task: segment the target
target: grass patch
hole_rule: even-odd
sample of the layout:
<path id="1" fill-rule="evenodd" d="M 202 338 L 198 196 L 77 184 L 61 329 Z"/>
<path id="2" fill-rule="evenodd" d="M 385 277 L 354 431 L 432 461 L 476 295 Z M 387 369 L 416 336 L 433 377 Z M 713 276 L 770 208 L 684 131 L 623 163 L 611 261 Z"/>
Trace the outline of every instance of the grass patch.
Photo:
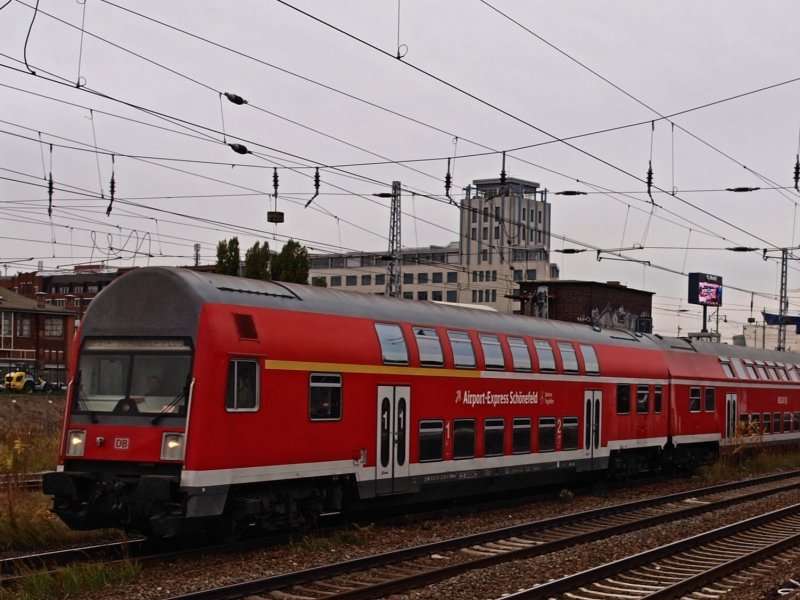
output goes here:
<path id="1" fill-rule="evenodd" d="M 777 471 L 788 471 L 800 468 L 800 450 L 796 447 L 767 447 L 762 445 L 741 449 L 730 450 L 721 455 L 713 464 L 698 468 L 698 476 L 710 484 L 757 475 L 761 475 Z"/>
<path id="2" fill-rule="evenodd" d="M 303 536 L 300 545 L 306 549 L 316 551 L 332 551 L 343 546 L 361 546 L 368 542 L 374 531 L 374 527 L 372 524 L 362 527 L 357 524 L 353 523 L 345 529 L 338 530 L 327 536 L 307 535 Z"/>
<path id="3" fill-rule="evenodd" d="M 0 600 L 43 600 L 57 598 L 78 598 L 89 592 L 115 588 L 120 585 L 136 581 L 141 574 L 141 565 L 134 561 L 123 561 L 106 565 L 84 564 L 74 564 L 50 573 L 33 574 L 23 579 L 17 589 L 0 589 Z"/>

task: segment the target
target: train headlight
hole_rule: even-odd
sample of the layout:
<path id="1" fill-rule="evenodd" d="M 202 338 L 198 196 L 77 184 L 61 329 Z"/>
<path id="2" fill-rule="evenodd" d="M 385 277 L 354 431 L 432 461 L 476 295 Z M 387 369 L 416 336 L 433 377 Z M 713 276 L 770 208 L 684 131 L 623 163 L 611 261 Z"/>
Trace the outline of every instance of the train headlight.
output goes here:
<path id="1" fill-rule="evenodd" d="M 169 460 L 173 461 L 182 460 L 184 456 L 184 434 L 180 433 L 165 433 L 162 439 L 161 456 L 161 460 Z"/>
<path id="2" fill-rule="evenodd" d="M 85 448 L 86 432 L 85 430 L 69 430 L 67 438 L 66 456 L 79 457 L 84 455 Z"/>

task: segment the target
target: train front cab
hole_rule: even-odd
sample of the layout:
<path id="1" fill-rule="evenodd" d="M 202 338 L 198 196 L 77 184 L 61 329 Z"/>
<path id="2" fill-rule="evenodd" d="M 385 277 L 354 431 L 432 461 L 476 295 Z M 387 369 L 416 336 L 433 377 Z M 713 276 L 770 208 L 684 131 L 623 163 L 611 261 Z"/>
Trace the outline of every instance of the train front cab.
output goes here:
<path id="1" fill-rule="evenodd" d="M 69 384 L 64 429 L 57 471 L 43 476 L 43 491 L 54 498 L 53 511 L 73 529 L 112 527 L 169 535 L 183 510 L 179 488 L 189 404 L 193 386 L 191 377 L 192 347 L 189 339 L 88 339 L 83 341 L 74 378 Z"/>

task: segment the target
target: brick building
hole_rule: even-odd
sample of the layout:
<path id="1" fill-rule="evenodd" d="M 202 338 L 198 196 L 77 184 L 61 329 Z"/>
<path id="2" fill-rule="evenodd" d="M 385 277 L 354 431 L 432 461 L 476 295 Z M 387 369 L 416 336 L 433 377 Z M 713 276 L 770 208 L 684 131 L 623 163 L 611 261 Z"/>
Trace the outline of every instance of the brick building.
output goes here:
<path id="1" fill-rule="evenodd" d="M 605 283 L 567 280 L 520 282 L 519 298 L 522 314 L 569 322 L 581 322 L 604 328 L 616 328 L 645 333 L 652 333 L 652 297 L 654 293 L 626 287 L 618 282 Z"/>

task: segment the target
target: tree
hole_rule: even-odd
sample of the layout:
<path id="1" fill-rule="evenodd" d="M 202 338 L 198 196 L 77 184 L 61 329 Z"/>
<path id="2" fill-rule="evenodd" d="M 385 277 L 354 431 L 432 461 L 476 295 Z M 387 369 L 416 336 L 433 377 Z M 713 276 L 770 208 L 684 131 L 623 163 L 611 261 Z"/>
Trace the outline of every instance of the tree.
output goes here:
<path id="1" fill-rule="evenodd" d="M 223 240 L 218 243 L 217 250 L 217 263 L 215 269 L 216 274 L 217 273 L 239 276 L 240 256 L 239 242 L 237 237 L 234 237 L 229 240 Z"/>
<path id="2" fill-rule="evenodd" d="M 290 239 L 284 246 L 279 254 L 272 262 L 272 279 L 278 281 L 293 282 L 307 284 L 308 280 L 309 266 L 308 252 L 302 245 Z"/>
<path id="3" fill-rule="evenodd" d="M 251 248 L 246 251 L 244 269 L 244 276 L 248 278 L 263 280 L 269 280 L 271 275 L 270 266 L 271 259 L 268 242 L 264 241 L 263 246 L 257 241 Z"/>

